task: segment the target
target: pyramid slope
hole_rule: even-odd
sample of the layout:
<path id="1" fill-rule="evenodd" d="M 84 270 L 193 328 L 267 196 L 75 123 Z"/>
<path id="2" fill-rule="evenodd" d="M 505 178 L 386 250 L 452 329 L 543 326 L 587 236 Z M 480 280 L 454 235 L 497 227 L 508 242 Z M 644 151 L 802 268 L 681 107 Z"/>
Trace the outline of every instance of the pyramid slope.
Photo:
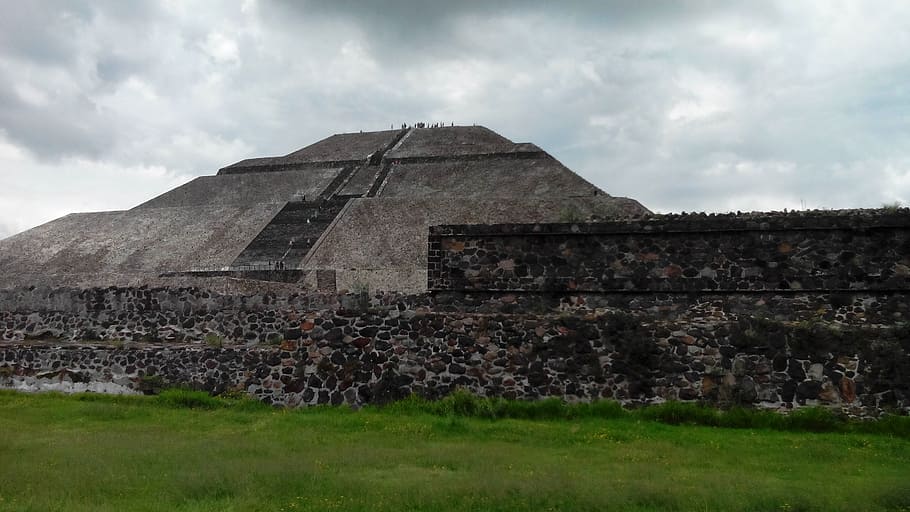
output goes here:
<path id="1" fill-rule="evenodd" d="M 281 208 L 280 204 L 265 203 L 249 206 L 224 205 L 154 208 L 110 212 L 73 214 L 43 225 L 0 242 L 0 287 L 23 286 L 78 280 L 103 285 L 130 283 L 168 271 L 198 268 L 218 268 L 229 265 L 246 246 L 269 222 Z"/>
<path id="2" fill-rule="evenodd" d="M 310 170 L 306 173 L 290 171 L 267 173 L 234 174 L 223 176 L 202 176 L 137 206 L 136 209 L 147 208 L 174 207 L 208 205 L 244 205 L 248 206 L 264 203 L 283 203 L 298 197 L 315 197 L 322 193 L 342 169 L 333 167 Z"/>
<path id="3" fill-rule="evenodd" d="M 522 150 L 527 151 L 541 151 L 537 147 L 530 144 L 515 144 L 510 140 L 483 126 L 459 126 L 412 130 L 405 135 L 397 146 L 391 149 L 386 155 L 389 159 L 402 159 L 462 156 L 503 153 L 509 153 Z"/>
<path id="4" fill-rule="evenodd" d="M 221 169 L 218 174 L 227 174 L 243 172 L 260 172 L 264 170 L 278 169 L 309 168 L 309 164 L 330 163 L 347 164 L 360 162 L 366 160 L 370 155 L 388 148 L 395 142 L 397 138 L 405 133 L 401 130 L 388 130 L 375 132 L 336 134 L 284 156 L 246 159 Z"/>
<path id="5" fill-rule="evenodd" d="M 393 166 L 386 185 L 382 190 L 381 197 L 471 197 L 548 197 L 591 196 L 604 193 L 581 177 L 567 169 L 554 159 L 547 156 L 543 158 L 531 158 L 517 159 L 505 157 L 494 157 L 478 161 L 467 160 L 421 163 L 407 163 Z"/>
<path id="6" fill-rule="evenodd" d="M 370 155 L 386 147 L 392 143 L 401 130 L 376 131 L 375 132 L 336 134 L 304 148 L 289 154 L 284 158 L 293 162 L 317 162 L 355 160 L 364 160 Z"/>

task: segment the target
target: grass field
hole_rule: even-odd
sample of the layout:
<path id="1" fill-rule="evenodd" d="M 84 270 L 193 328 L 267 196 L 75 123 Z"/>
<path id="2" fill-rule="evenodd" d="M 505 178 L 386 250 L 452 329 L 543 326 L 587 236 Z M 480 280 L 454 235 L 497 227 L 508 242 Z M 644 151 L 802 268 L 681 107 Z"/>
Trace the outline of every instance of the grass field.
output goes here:
<path id="1" fill-rule="evenodd" d="M 426 413 L 408 404 L 381 410 L 323 408 L 291 411 L 275 410 L 244 402 L 224 407 L 178 398 L 36 395 L 0 392 L 0 511 L 248 511 L 349 510 L 378 511 L 423 510 L 752 510 L 761 511 L 910 510 L 910 438 L 895 435 L 854 432 L 823 433 L 667 425 L 638 414 L 568 419 L 491 419 Z"/>

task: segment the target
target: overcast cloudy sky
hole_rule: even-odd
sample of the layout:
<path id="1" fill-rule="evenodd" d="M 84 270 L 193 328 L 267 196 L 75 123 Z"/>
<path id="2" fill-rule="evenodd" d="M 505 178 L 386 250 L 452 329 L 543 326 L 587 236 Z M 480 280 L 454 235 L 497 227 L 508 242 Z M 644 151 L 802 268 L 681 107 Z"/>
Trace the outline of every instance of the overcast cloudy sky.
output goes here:
<path id="1" fill-rule="evenodd" d="M 283 1 L 5 1 L 0 19 L 0 238 L 71 212 L 129 208 L 165 190 L 243 158 L 287 153 L 336 132 L 388 129 L 389 125 L 425 120 L 485 125 L 518 142 L 534 142 L 611 194 L 634 197 L 655 211 L 706 211 L 870 207 L 896 202 L 910 203 L 910 2 L 893 1 L 605 2 L 460 1 L 326 2 Z"/>

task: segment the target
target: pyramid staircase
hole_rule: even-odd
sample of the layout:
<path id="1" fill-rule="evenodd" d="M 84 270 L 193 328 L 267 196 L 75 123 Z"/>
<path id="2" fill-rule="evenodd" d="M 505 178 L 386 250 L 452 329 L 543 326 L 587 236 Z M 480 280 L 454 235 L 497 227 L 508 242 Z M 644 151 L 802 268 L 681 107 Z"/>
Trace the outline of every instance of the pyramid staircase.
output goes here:
<path id="1" fill-rule="evenodd" d="M 359 166 L 346 165 L 319 197 L 309 200 L 305 197 L 300 197 L 288 202 L 238 256 L 231 265 L 231 271 L 293 270 L 298 268 L 309 252 L 341 212 L 350 200 L 362 196 L 358 195 L 341 195 L 340 192 L 359 169 L 365 166 L 373 168 L 381 167 L 365 196 L 374 197 L 388 174 L 390 163 L 384 160 L 384 154 L 398 143 L 408 131 L 403 129 L 388 145 L 372 154 Z"/>

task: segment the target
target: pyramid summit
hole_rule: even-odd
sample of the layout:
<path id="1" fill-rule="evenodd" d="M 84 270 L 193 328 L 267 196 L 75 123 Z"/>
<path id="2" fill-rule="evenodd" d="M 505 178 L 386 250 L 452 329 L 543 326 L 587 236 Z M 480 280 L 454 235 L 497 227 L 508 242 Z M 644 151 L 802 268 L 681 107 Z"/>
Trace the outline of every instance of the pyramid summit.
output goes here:
<path id="1" fill-rule="evenodd" d="M 482 126 L 451 126 L 337 134 L 283 156 L 246 159 L 223 168 L 214 175 L 200 177 L 126 211 L 75 213 L 0 241 L 0 288 L 35 285 L 93 287 L 151 285 L 183 285 L 189 281 L 217 277 L 292 282 L 308 288 L 351 289 L 355 287 L 413 292 L 426 290 L 427 233 L 431 225 L 555 222 L 593 217 L 612 218 L 648 212 L 635 200 L 610 196 L 570 170 L 533 143 L 516 143 Z"/>

